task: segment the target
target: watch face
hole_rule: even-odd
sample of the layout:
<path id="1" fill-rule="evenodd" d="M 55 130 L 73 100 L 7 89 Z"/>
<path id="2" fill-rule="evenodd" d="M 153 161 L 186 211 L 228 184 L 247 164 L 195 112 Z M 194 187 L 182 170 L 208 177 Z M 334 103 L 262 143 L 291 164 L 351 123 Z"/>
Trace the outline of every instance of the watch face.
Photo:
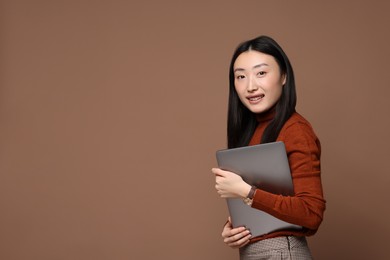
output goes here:
<path id="1" fill-rule="evenodd" d="M 249 206 L 251 206 L 253 201 L 253 200 L 249 198 L 246 198 L 242 201 Z"/>

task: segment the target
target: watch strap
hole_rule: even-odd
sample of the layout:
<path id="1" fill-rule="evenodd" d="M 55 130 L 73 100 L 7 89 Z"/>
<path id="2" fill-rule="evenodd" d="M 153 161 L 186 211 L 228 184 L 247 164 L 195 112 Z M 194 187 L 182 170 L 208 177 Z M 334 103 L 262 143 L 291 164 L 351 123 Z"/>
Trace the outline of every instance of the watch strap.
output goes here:
<path id="1" fill-rule="evenodd" d="M 255 192 L 257 188 L 254 186 L 252 186 L 247 196 L 247 198 L 252 199 L 253 199 Z"/>

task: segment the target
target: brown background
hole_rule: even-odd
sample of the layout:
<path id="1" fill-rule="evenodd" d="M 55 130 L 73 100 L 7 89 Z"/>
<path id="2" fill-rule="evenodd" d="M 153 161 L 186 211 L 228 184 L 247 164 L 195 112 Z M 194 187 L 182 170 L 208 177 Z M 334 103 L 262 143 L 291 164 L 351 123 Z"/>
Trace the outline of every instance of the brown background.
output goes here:
<path id="1" fill-rule="evenodd" d="M 226 205 L 216 194 L 210 169 L 215 165 L 214 151 L 225 146 L 225 136 L 228 64 L 233 51 L 239 42 L 263 34 L 272 36 L 284 47 L 295 69 L 298 89 L 298 110 L 312 122 L 323 145 L 323 181 L 327 203 L 325 219 L 317 235 L 308 239 L 316 259 L 389 259 L 388 240 L 390 214 L 388 189 L 390 182 L 388 151 L 389 144 L 389 64 L 390 52 L 389 17 L 390 5 L 384 1 L 155 1 L 51 1 L 16 1 L 0 1 L 0 259 L 73 259 L 237 259 L 237 251 L 225 247 L 220 236 L 222 226 L 227 216 Z"/>

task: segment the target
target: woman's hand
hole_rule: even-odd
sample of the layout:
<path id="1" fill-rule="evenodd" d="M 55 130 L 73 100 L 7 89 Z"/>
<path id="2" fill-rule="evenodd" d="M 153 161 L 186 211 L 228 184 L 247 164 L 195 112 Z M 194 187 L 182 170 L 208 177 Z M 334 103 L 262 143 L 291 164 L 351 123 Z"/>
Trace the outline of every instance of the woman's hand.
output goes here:
<path id="1" fill-rule="evenodd" d="M 231 218 L 229 217 L 227 222 L 224 227 L 222 232 L 222 236 L 225 244 L 232 248 L 239 248 L 244 246 L 248 244 L 250 241 L 251 236 L 250 231 L 243 227 L 234 228 L 232 227 Z"/>
<path id="2" fill-rule="evenodd" d="M 216 177 L 216 183 L 215 187 L 219 195 L 223 198 L 246 198 L 246 197 L 251 189 L 251 186 L 244 181 L 240 176 L 232 172 L 222 170 L 218 168 L 213 168 L 212 171 Z"/>

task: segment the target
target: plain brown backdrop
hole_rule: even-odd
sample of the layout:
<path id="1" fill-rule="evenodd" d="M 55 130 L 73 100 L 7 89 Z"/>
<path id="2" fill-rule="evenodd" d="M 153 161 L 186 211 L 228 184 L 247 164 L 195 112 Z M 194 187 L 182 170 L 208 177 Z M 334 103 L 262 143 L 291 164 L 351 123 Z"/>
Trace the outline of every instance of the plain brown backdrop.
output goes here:
<path id="1" fill-rule="evenodd" d="M 311 122 L 321 140 L 323 149 L 322 174 L 327 206 L 324 221 L 317 234 L 308 240 L 316 259 L 389 259 L 388 240 L 390 212 L 388 188 L 390 184 L 389 159 L 389 45 L 390 5 L 385 1 L 262 1 L 67 1 L 40 1 L 2 0 L 0 4 L 0 259 L 11 260 L 94 259 L 237 259 L 237 251 L 225 247 L 220 236 L 222 226 L 227 216 L 226 203 L 216 195 L 211 168 L 216 165 L 214 151 L 225 147 L 225 134 L 229 59 L 238 42 L 263 34 L 273 36 L 287 52 L 296 73 L 298 97 L 298 111 Z"/>

